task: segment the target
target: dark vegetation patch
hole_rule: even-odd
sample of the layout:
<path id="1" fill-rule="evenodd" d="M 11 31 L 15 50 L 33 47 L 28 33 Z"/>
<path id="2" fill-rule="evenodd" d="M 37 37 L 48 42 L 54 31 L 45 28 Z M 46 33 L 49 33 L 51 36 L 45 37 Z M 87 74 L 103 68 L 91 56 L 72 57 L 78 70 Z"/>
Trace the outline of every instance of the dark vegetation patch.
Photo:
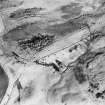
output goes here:
<path id="1" fill-rule="evenodd" d="M 101 92 L 96 93 L 96 98 L 98 98 L 105 99 L 105 90 L 104 90 Z"/>
<path id="2" fill-rule="evenodd" d="M 39 36 L 33 36 L 31 39 L 27 40 L 23 41 L 25 40 L 18 42 L 18 46 L 25 50 L 25 49 L 30 48 L 28 49 L 34 50 L 38 52 L 40 51 L 44 48 L 52 44 L 54 40 L 54 36 L 51 36 L 47 34 L 45 35 L 39 34 Z"/>

